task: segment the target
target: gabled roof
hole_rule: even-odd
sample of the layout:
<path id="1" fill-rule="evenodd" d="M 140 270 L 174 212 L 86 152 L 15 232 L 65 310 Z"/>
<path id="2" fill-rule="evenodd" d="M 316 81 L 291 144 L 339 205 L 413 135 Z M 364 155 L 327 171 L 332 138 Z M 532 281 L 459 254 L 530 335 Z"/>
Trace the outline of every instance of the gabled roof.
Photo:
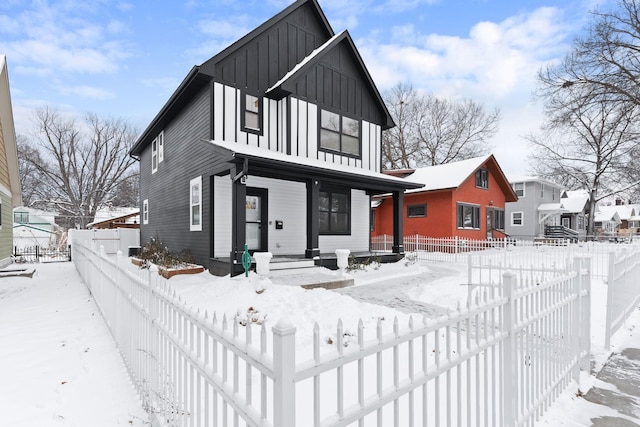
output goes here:
<path id="1" fill-rule="evenodd" d="M 588 211 L 589 206 L 589 196 L 587 192 L 580 190 L 574 191 L 565 191 L 562 198 L 561 198 L 560 202 L 569 213 L 579 213 L 583 212 Z"/>
<path id="2" fill-rule="evenodd" d="M 621 205 L 599 206 L 597 211 L 604 212 L 617 212 L 621 220 L 628 220 L 638 214 L 638 210 L 637 209 L 638 205 L 632 205 L 626 204 L 628 205 Z"/>
<path id="3" fill-rule="evenodd" d="M 424 184 L 424 188 L 408 190 L 407 193 L 431 191 L 450 190 L 458 188 L 468 179 L 474 176 L 476 171 L 483 166 L 488 168 L 498 183 L 504 194 L 507 202 L 517 201 L 517 197 L 502 170 L 493 155 L 472 158 L 462 161 L 427 167 L 417 168 L 414 173 L 405 176 L 407 179 Z M 394 171 L 388 171 L 389 174 L 394 174 Z"/>
<path id="4" fill-rule="evenodd" d="M 4 55 L 0 55 L 0 133 L 0 143 L 4 144 L 8 169 L 10 188 L 6 189 L 11 193 L 13 207 L 20 206 L 22 203 L 21 187 L 18 168 L 17 145 L 13 116 L 6 58 Z"/>
<path id="5" fill-rule="evenodd" d="M 618 224 L 622 223 L 620 217 L 616 211 L 604 210 L 606 211 L 597 211 L 595 215 L 594 216 L 594 221 L 597 222 L 606 222 L 604 221 L 614 222 Z"/>
<path id="6" fill-rule="evenodd" d="M 327 34 L 327 38 L 331 38 L 335 34 L 324 13 L 316 0 L 297 0 L 291 4 L 280 12 L 272 17 L 256 28 L 205 62 L 201 65 L 202 71 L 211 75 L 215 75 L 215 65 L 237 51 L 240 47 L 244 45 L 269 29 L 274 25 L 298 9 L 308 3 L 312 4 L 312 8 Z"/>
<path id="7" fill-rule="evenodd" d="M 291 94 L 295 89 L 294 84 L 298 78 L 308 72 L 325 56 L 334 48 L 341 43 L 345 43 L 360 69 L 364 78 L 368 83 L 376 100 L 380 106 L 386 119 L 383 129 L 393 128 L 395 124 L 377 88 L 348 31 L 344 30 L 330 39 L 324 44 L 315 50 L 281 79 L 266 91 L 266 94 L 275 98 L 280 99 L 287 95 Z"/>
<path id="8" fill-rule="evenodd" d="M 130 151 L 131 155 L 136 157 L 140 155 L 146 146 L 154 139 L 203 87 L 214 79 L 219 72 L 215 67 L 245 45 L 299 9 L 308 5 L 318 20 L 322 29 L 326 34 L 327 42 L 316 52 L 308 55 L 282 77 L 277 86 L 272 86 L 270 96 L 275 98 L 285 96 L 290 89 L 288 83 L 292 82 L 298 76 L 312 66 L 331 49 L 341 43 L 347 43 L 364 79 L 369 85 L 371 93 L 377 102 L 385 121 L 383 128 L 394 127 L 392 118 L 358 52 L 349 34 L 345 31 L 336 36 L 321 8 L 316 0 L 298 0 L 211 58 L 200 65 L 193 67 L 170 98 L 139 137 Z"/>

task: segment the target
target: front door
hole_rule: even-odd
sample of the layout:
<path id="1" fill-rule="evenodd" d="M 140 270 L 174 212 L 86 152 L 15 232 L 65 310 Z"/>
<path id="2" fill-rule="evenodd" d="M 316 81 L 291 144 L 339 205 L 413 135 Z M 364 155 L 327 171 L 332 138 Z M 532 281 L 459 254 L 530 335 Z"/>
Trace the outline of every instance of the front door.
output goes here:
<path id="1" fill-rule="evenodd" d="M 246 241 L 248 248 L 251 252 L 266 252 L 268 247 L 267 241 L 268 233 L 267 220 L 268 216 L 267 207 L 267 190 L 259 188 L 247 188 L 246 203 Z"/>
<path id="2" fill-rule="evenodd" d="M 491 240 L 493 238 L 494 220 L 493 221 L 494 209 L 487 206 L 486 211 L 486 238 L 487 240 Z"/>

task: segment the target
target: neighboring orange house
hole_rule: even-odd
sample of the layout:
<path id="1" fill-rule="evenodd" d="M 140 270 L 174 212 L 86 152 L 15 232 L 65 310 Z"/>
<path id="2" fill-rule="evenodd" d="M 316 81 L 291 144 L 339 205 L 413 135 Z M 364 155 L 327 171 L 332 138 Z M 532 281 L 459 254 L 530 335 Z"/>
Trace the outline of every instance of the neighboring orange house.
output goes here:
<path id="1" fill-rule="evenodd" d="M 392 175 L 406 178 L 411 181 L 426 184 L 423 188 L 405 191 L 403 205 L 404 235 L 419 235 L 431 237 L 459 237 L 469 239 L 505 238 L 504 228 L 505 218 L 504 211 L 506 202 L 517 202 L 517 197 L 494 156 L 488 155 L 458 162 L 412 170 L 397 170 L 384 172 Z M 372 198 L 372 223 L 371 237 L 393 233 L 393 201 L 390 195 Z"/>

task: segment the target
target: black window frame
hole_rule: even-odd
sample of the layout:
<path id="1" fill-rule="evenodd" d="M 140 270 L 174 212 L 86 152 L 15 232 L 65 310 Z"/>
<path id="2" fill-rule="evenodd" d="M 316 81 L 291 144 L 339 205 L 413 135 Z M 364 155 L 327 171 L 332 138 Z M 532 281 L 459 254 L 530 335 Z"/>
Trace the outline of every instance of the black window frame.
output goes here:
<path id="1" fill-rule="evenodd" d="M 357 159 L 362 159 L 362 119 L 351 117 L 326 108 L 318 108 L 318 151 L 341 155 Z M 344 151 L 343 146 L 343 137 L 346 135 L 343 128 L 344 118 L 357 122 L 358 136 L 357 134 L 358 146 L 358 154 L 349 153 Z M 339 117 L 339 131 L 332 129 L 326 128 L 322 126 L 322 116 L 323 112 L 336 115 Z M 322 145 L 323 137 L 322 139 L 323 130 L 334 133 L 338 135 L 338 141 L 339 149 L 334 149 Z M 353 135 L 346 134 L 347 137 L 354 138 Z"/>
<path id="2" fill-rule="evenodd" d="M 263 135 L 263 111 L 264 101 L 263 97 L 258 94 L 247 92 L 249 91 L 241 91 L 241 129 L 246 132 L 258 135 Z M 246 119 L 247 113 L 256 114 L 255 112 L 247 110 L 247 97 L 250 96 L 254 98 L 258 101 L 258 110 L 257 114 L 258 118 L 258 127 L 254 128 L 246 125 L 248 124 Z"/>
<path id="3" fill-rule="evenodd" d="M 427 215 L 427 205 L 428 204 L 425 203 L 421 204 L 417 204 L 407 205 L 407 213 L 406 211 L 407 218 L 415 218 L 426 217 Z M 423 211 L 420 213 L 421 212 L 415 213 L 411 213 L 412 209 L 415 210 L 417 209 Z"/>
<path id="4" fill-rule="evenodd" d="M 476 171 L 475 176 L 475 186 L 478 188 L 485 189 L 489 189 L 489 170 L 486 168 L 481 168 Z"/>
<path id="5" fill-rule="evenodd" d="M 463 203 L 457 203 L 456 212 L 456 224 L 458 229 L 480 230 L 480 206 L 475 204 Z M 471 218 L 472 226 L 468 227 L 464 225 L 465 212 L 463 211 L 467 208 L 473 209 Z"/>
<path id="6" fill-rule="evenodd" d="M 351 198 L 351 192 L 349 188 L 337 187 L 330 187 L 322 186 L 319 192 L 319 197 L 322 198 L 324 193 L 329 195 L 329 210 L 323 210 L 322 203 L 318 202 L 319 226 L 319 235 L 351 235 L 351 219 L 352 215 Z M 338 215 L 341 214 L 347 214 L 347 219 L 346 230 L 331 230 L 332 219 L 332 215 Z M 346 196 L 346 211 L 332 211 L 331 207 L 333 206 L 334 195 Z M 328 213 L 328 218 L 327 222 L 329 229 L 323 229 L 323 223 L 321 220 L 323 213 Z"/>

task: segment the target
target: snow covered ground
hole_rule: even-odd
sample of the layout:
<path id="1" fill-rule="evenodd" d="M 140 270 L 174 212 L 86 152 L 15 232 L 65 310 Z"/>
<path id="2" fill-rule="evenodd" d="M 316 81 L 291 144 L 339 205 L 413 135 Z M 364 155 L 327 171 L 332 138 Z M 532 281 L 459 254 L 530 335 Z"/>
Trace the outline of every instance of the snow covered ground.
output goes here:
<path id="1" fill-rule="evenodd" d="M 33 265 L 37 272 L 33 278 L 0 278 L 0 399 L 4 408 L 0 425 L 15 426 L 46 426 L 50 425 L 95 426 L 145 425 L 146 415 L 129 381 L 124 367 L 107 329 L 91 296 L 70 263 Z M 355 330 L 358 320 L 362 319 L 366 328 L 381 319 L 390 324 L 395 316 L 406 322 L 409 314 L 388 307 L 360 302 L 341 293 L 322 289 L 307 290 L 263 280 L 252 274 L 248 278 L 218 278 L 204 274 L 174 277 L 169 282 L 187 303 L 227 317 L 250 315 L 271 325 L 287 316 L 297 327 L 297 347 L 308 347 L 314 322 L 318 321 L 322 336 L 333 337 L 338 319 L 342 319 L 345 330 Z M 448 268 L 430 268 L 400 261 L 350 273 L 357 287 L 372 286 L 384 282 L 402 291 L 413 299 L 452 310 L 467 299 L 465 270 L 453 265 Z M 612 414 L 610 409 L 576 397 L 577 385 L 573 385 L 557 402 L 537 425 L 591 426 L 590 418 Z M 593 284 L 592 324 L 596 366 L 602 366 L 609 353 L 601 350 L 603 313 L 601 300 L 607 287 L 599 281 Z M 640 311 L 636 310 L 633 316 L 614 338 L 612 350 L 617 351 L 627 347 L 640 348 Z M 582 384 L 583 392 L 585 387 L 598 382 L 592 377 L 586 377 Z"/>

